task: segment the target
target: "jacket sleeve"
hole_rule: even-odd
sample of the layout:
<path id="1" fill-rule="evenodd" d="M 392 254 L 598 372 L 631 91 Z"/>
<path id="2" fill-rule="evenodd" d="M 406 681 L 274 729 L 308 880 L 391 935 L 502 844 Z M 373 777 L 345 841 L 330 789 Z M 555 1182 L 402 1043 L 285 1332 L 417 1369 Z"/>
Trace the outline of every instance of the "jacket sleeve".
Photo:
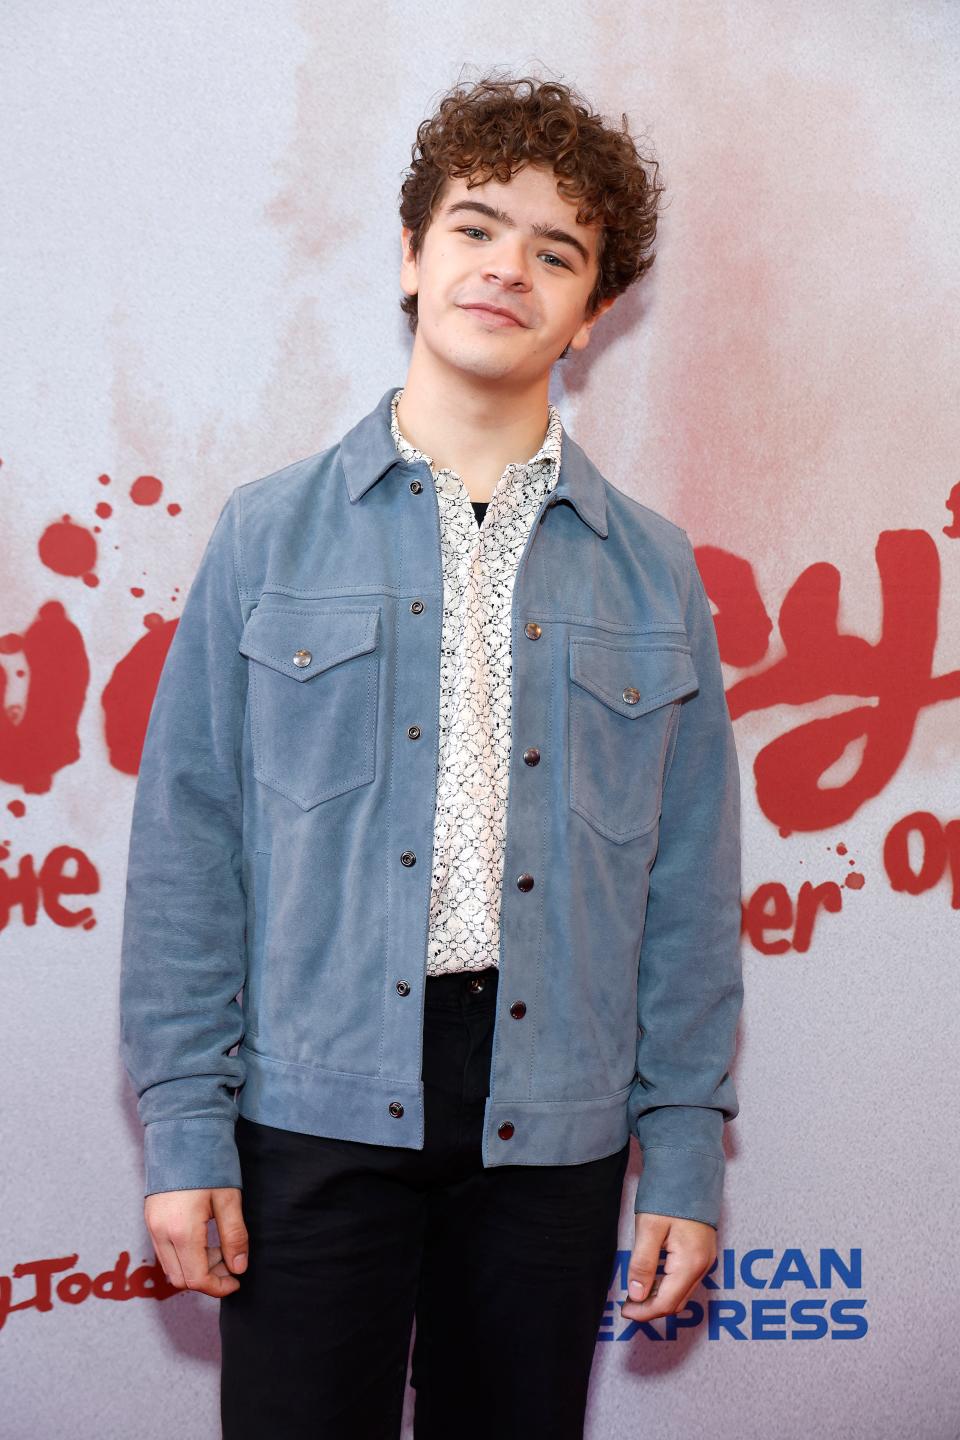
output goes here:
<path id="1" fill-rule="evenodd" d="M 743 995 L 740 943 L 741 916 L 740 779 L 731 718 L 727 707 L 714 621 L 687 533 L 682 532 L 689 575 L 685 622 L 699 689 L 682 701 L 666 762 L 658 850 L 652 867 L 639 962 L 637 1076 L 627 1104 L 630 1123 L 642 1149 L 643 1165 L 633 1209 L 718 1224 L 724 1176 L 723 1125 L 739 1113 L 738 1097 L 729 1071 Z"/>
<path id="2" fill-rule="evenodd" d="M 163 667 L 149 717 L 138 775 L 130 832 L 121 951 L 120 1054 L 138 1096 L 138 1111 L 144 1127 L 145 1195 L 160 1191 L 242 1185 L 234 1135 L 235 1103 L 228 1089 L 244 1079 L 243 1061 L 227 1053 L 243 1035 L 241 1006 L 235 998 L 243 983 L 245 967 L 245 898 L 241 867 L 242 842 L 241 741 L 246 693 L 246 668 L 238 647 L 242 624 L 235 565 L 236 490 L 222 508 L 189 591 Z"/>

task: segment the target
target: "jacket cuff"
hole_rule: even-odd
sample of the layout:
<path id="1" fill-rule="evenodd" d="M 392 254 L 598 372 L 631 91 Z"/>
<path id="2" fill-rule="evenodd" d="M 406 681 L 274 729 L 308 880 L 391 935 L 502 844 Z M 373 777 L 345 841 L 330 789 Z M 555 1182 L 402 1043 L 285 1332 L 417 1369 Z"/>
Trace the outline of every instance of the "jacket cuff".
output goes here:
<path id="1" fill-rule="evenodd" d="M 634 1208 L 635 1213 L 646 1212 L 701 1221 L 718 1229 L 725 1167 L 725 1157 L 672 1145 L 654 1144 L 643 1148 L 643 1169 L 637 1187 Z"/>
<path id="2" fill-rule="evenodd" d="M 145 1197 L 153 1193 L 178 1190 L 229 1187 L 242 1188 L 239 1157 L 235 1141 L 235 1119 L 208 1116 L 154 1121 L 145 1126 L 144 1141 Z"/>
<path id="3" fill-rule="evenodd" d="M 643 1168 L 637 1188 L 634 1210 L 702 1221 L 718 1229 L 725 1170 L 725 1159 L 722 1143 L 724 1117 L 719 1109 L 702 1106 L 666 1105 L 644 1112 L 637 1121 L 636 1130 L 643 1157 Z"/>

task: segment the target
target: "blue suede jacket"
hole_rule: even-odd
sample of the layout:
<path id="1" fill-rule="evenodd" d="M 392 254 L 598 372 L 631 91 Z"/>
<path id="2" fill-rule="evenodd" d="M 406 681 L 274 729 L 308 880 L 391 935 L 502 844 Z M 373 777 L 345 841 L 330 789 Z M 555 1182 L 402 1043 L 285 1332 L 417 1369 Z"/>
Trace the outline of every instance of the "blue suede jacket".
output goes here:
<path id="1" fill-rule="evenodd" d="M 330 449 L 234 489 L 224 504 L 183 607 L 150 712 L 134 802 L 127 869 L 120 990 L 121 1052 L 145 1128 L 146 1192 L 243 1185 L 234 1138 L 236 1115 L 294 1131 L 416 1149 L 423 1147 L 422 1030 L 438 747 L 442 577 L 438 503 L 430 468 L 401 461 L 389 429 L 390 387 L 375 408 Z M 711 611 L 686 531 L 614 488 L 565 433 L 560 476 L 533 523 L 518 566 L 512 601 L 512 727 L 496 1019 L 482 1153 L 484 1166 L 575 1164 L 610 1154 L 636 1135 L 644 1161 L 633 1208 L 718 1224 L 724 1171 L 723 1124 L 739 1112 L 730 1066 L 743 994 L 740 952 L 740 779 Z"/>

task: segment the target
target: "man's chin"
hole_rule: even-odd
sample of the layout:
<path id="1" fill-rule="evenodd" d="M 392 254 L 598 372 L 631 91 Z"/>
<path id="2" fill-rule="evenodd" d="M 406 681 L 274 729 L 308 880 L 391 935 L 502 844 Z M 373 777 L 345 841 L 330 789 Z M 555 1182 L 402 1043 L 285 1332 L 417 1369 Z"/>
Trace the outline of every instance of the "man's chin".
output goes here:
<path id="1" fill-rule="evenodd" d="M 507 380 L 518 375 L 517 365 L 507 357 L 476 350 L 465 352 L 462 348 L 454 351 L 435 351 L 437 361 L 446 368 L 465 378 L 471 378 L 478 382 L 490 382 Z"/>

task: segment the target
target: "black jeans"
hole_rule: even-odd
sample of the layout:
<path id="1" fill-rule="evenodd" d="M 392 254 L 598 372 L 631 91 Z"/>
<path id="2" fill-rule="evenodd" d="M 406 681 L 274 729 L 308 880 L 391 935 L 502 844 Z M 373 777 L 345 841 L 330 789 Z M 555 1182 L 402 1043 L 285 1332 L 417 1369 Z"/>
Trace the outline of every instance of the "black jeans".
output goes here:
<path id="1" fill-rule="evenodd" d="M 622 1188 L 630 1146 L 601 1159 L 572 1166 L 482 1166 L 480 1147 L 499 973 L 495 969 L 428 978 L 424 1028 L 425 1148 L 420 1151 L 294 1133 L 237 1118 L 244 1214 L 250 1237 L 249 1261 L 238 1291 L 220 1301 L 221 1413 L 225 1440 L 394 1440 L 400 1435 L 411 1330 L 417 1317 L 410 1381 L 415 1390 L 415 1440 L 581 1440 L 596 1338 L 615 1261 Z"/>

